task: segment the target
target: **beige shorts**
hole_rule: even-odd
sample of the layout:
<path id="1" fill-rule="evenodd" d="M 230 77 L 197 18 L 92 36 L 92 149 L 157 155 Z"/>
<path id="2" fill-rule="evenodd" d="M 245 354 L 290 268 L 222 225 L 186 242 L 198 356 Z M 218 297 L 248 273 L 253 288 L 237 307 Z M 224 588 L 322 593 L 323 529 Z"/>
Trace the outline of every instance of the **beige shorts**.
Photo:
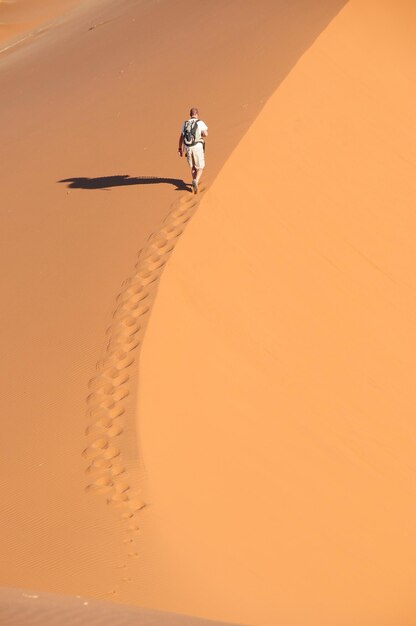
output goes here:
<path id="1" fill-rule="evenodd" d="M 197 143 L 195 146 L 186 147 L 186 156 L 188 164 L 191 168 L 195 166 L 196 169 L 203 169 L 205 166 L 205 162 L 204 147 L 202 143 Z"/>

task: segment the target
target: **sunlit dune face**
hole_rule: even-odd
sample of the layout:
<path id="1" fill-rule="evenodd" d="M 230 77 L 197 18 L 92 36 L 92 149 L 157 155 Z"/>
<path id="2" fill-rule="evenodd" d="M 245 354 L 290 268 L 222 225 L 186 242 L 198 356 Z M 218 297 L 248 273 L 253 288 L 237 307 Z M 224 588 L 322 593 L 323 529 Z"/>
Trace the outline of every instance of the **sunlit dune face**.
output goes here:
<path id="1" fill-rule="evenodd" d="M 85 597 L 259 626 L 414 626 L 414 365 L 415 96 L 414 77 L 416 5 L 408 0 L 361 0 L 224 2 L 154 2 L 22 0 L 0 4 L 0 132 L 2 312 L 3 444 L 0 473 L 3 498 L 1 584 L 27 591 L 8 596 L 12 612 L 18 606 L 36 624 L 35 602 L 60 619 L 66 607 L 83 618 Z M 194 103 L 209 128 L 201 193 L 192 195 L 190 169 L 178 155 L 178 134 Z M 44 597 L 45 591 L 72 596 L 70 600 Z"/>
<path id="2" fill-rule="evenodd" d="M 190 601 L 185 591 L 198 579 L 204 592 L 196 590 L 192 602 L 217 617 L 216 606 L 222 605 L 222 617 L 255 624 L 411 624 L 415 612 L 412 583 L 416 546 L 413 533 L 414 431 L 413 409 L 414 333 L 414 216 L 411 207 L 416 195 L 408 134 L 416 93 L 411 83 L 414 43 L 405 15 L 410 6 L 351 2 L 320 36 L 273 95 L 208 192 L 166 270 L 151 319 L 142 356 L 139 419 L 150 480 L 154 490 L 155 516 L 161 543 L 170 562 L 180 563 L 175 597 Z"/>

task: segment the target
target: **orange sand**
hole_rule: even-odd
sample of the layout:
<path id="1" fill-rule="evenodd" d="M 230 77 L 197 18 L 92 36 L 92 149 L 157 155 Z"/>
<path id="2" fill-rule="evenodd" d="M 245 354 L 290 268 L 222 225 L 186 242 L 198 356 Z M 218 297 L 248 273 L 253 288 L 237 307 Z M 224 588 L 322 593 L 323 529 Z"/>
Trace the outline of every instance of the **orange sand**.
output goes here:
<path id="1" fill-rule="evenodd" d="M 129 606 L 121 606 L 114 603 L 92 600 L 79 595 L 73 598 L 54 594 L 34 592 L 29 590 L 20 590 L 5 588 L 0 588 L 0 615 L 1 623 L 10 626 L 26 626 L 31 625 L 64 626 L 154 626 L 158 625 L 169 626 L 221 626 L 220 622 L 214 622 L 176 614 L 156 611 Z"/>
<path id="2" fill-rule="evenodd" d="M 0 52 L 6 48 L 13 47 L 19 42 L 38 35 L 42 31 L 49 28 L 56 27 L 56 23 L 57 19 L 61 20 L 69 9 L 81 4 L 82 0 L 0 0 Z"/>
<path id="3" fill-rule="evenodd" d="M 416 618 L 412 584 L 415 555 L 413 487 L 414 430 L 411 379 L 414 368 L 414 264 L 415 134 L 414 109 L 415 9 L 410 0 L 325 0 L 193 3 L 194 34 L 182 32 L 189 3 L 122 0 L 48 3 L 21 6 L 20 24 L 30 24 L 18 46 L 9 47 L 10 32 L 0 55 L 1 186 L 1 261 L 5 298 L 2 348 L 4 452 L 0 469 L 3 504 L 0 585 L 97 598 L 258 626 L 297 625 L 411 626 Z M 196 104 L 210 129 L 204 185 L 209 189 L 195 199 L 184 189 L 190 173 L 176 154 L 178 128 L 190 105 Z M 6 602 L 19 620 L 19 591 Z M 66 620 L 70 624 L 70 606 L 54 598 Z"/>
<path id="4" fill-rule="evenodd" d="M 181 562 L 174 593 L 168 595 L 167 607 L 259 625 L 410 625 L 416 621 L 414 585 L 416 546 L 414 378 L 415 368 L 415 212 L 416 188 L 415 111 L 416 9 L 411 2 L 366 2 L 352 0 L 317 40 L 270 99 L 201 202 L 198 212 L 179 242 L 165 270 L 144 343 L 141 361 L 138 421 L 149 478 L 157 538 L 168 564 Z M 165 563 L 158 574 L 168 582 L 173 572 Z"/>

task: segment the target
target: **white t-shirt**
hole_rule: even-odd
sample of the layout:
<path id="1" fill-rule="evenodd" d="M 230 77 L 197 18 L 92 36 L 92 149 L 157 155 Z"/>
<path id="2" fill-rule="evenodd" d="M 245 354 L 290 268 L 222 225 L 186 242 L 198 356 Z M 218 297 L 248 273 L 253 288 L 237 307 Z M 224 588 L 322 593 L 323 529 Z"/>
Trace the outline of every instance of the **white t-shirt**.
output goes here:
<path id="1" fill-rule="evenodd" d="M 202 132 L 204 132 L 208 131 L 208 128 L 206 124 L 201 120 L 197 120 L 197 124 L 196 141 L 204 141 L 204 140 L 201 135 Z M 185 121 L 182 127 L 182 134 L 183 134 L 186 122 Z M 191 119 L 186 121 L 189 121 L 196 119 L 194 118 L 189 118 Z"/>

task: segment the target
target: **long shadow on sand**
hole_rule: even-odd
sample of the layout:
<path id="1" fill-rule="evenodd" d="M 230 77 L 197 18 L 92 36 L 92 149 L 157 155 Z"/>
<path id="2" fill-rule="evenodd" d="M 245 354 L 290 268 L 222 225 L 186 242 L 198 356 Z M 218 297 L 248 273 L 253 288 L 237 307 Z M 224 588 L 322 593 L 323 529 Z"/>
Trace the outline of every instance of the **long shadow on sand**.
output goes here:
<path id="1" fill-rule="evenodd" d="M 116 175 L 91 178 L 83 177 L 77 177 L 64 179 L 57 181 L 60 183 L 68 183 L 68 188 L 85 189 L 109 189 L 113 187 L 132 185 L 165 184 L 175 185 L 176 190 L 186 191 L 190 191 L 191 187 L 182 180 L 164 177 L 150 177 L 146 176 L 134 177 L 127 175 Z"/>

